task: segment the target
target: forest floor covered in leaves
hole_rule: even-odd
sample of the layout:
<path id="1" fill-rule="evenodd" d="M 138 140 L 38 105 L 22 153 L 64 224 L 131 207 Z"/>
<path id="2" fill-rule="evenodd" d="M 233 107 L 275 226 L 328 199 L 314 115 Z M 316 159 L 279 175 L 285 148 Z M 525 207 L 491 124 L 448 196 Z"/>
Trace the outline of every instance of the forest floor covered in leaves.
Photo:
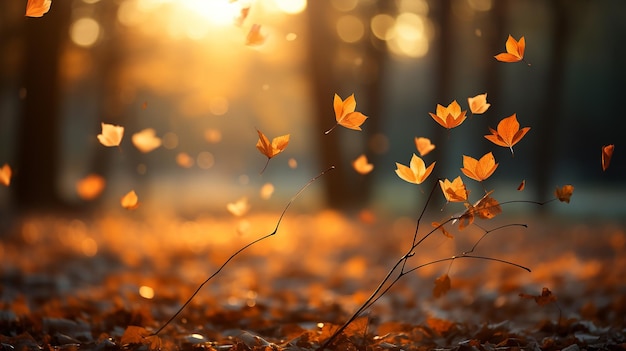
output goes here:
<path id="1" fill-rule="evenodd" d="M 119 349 L 210 350 L 315 350 L 353 314 L 410 246 L 415 227 L 415 218 L 379 219 L 369 215 L 349 217 L 329 210 L 314 214 L 287 214 L 277 233 L 242 252 L 202 289 L 185 310 L 156 336 L 148 336 L 169 319 L 202 282 L 242 246 L 273 231 L 279 214 L 269 213 L 240 219 L 203 217 L 188 219 L 171 216 L 142 218 L 114 213 L 79 219 L 38 215 L 6 223 L 0 238 L 0 350 L 115 350 Z M 624 223 L 588 220 L 577 222 L 553 218 L 525 220 L 499 217 L 479 225 L 488 228 L 509 223 L 527 223 L 529 228 L 513 227 L 488 234 L 473 253 L 506 260 L 531 268 L 531 273 L 507 264 L 469 258 L 425 266 L 405 276 L 334 341 L 330 348 L 340 350 L 579 350 L 626 350 L 626 234 Z M 408 263 L 414 266 L 468 251 L 483 233 L 473 226 L 460 231 L 450 229 L 453 239 L 436 232 L 418 248 Z M 433 298 L 434 279 L 448 273 L 452 287 L 443 297 Z M 546 286 L 558 300 L 542 305 L 519 294 L 539 295 Z M 431 230 L 430 220 L 424 220 L 420 234 Z"/>

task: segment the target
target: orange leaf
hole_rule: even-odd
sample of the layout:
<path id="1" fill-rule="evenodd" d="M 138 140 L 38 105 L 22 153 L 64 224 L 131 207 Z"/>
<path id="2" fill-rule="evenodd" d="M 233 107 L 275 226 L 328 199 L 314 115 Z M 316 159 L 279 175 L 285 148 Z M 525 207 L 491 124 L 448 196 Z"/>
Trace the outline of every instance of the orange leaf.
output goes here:
<path id="1" fill-rule="evenodd" d="M 468 99 L 468 103 L 470 110 L 473 114 L 481 114 L 485 112 L 490 106 L 490 105 L 486 100 L 487 96 L 487 93 L 482 94 L 480 94 L 473 97 L 469 97 Z"/>
<path id="2" fill-rule="evenodd" d="M 607 171 L 606 170 L 609 166 L 614 150 L 614 146 L 615 145 L 611 144 L 602 147 L 602 167 L 603 171 Z"/>
<path id="3" fill-rule="evenodd" d="M 498 166 L 498 163 L 495 163 L 495 159 L 492 153 L 490 152 L 483 156 L 479 161 L 471 157 L 463 155 L 463 165 L 464 167 L 460 169 L 464 174 L 470 178 L 480 182 L 490 177 Z"/>
<path id="4" fill-rule="evenodd" d="M 461 230 L 473 223 L 475 216 L 476 216 L 482 219 L 490 219 L 501 213 L 502 211 L 498 201 L 491 197 L 493 190 L 486 193 L 480 200 L 473 204 L 474 205 L 465 203 L 466 209 L 457 219 L 453 221 L 453 225 L 458 219 L 459 223 L 459 230 Z"/>
<path id="5" fill-rule="evenodd" d="M 51 0 L 28 0 L 26 7 L 26 12 L 25 16 L 32 17 L 41 17 L 48 12 L 51 6 Z"/>
<path id="6" fill-rule="evenodd" d="M 12 173 L 11 167 L 7 164 L 4 164 L 0 170 L 0 184 L 4 184 L 3 185 L 8 187 L 10 184 Z"/>
<path id="7" fill-rule="evenodd" d="M 273 138 L 270 144 L 269 140 L 261 131 L 257 130 L 259 136 L 259 140 L 257 141 L 256 148 L 263 154 L 268 158 L 267 162 L 261 173 L 265 170 L 270 159 L 283 151 L 287 146 L 289 142 L 290 136 L 289 134 L 284 135 Z"/>
<path id="8" fill-rule="evenodd" d="M 262 33 L 261 32 L 261 25 L 257 24 L 253 24 L 250 29 L 246 37 L 246 42 L 244 43 L 248 46 L 259 46 L 265 43 L 267 36 Z"/>
<path id="9" fill-rule="evenodd" d="M 517 188 L 518 191 L 523 191 L 525 187 L 525 180 L 522 180 L 522 181 Z"/>
<path id="10" fill-rule="evenodd" d="M 468 192 L 460 176 L 459 176 L 451 182 L 447 179 L 441 180 L 439 182 L 444 196 L 448 202 L 463 202 L 467 201 Z"/>
<path id="11" fill-rule="evenodd" d="M 435 286 L 433 290 L 433 295 L 436 299 L 446 294 L 451 288 L 451 282 L 449 277 L 448 274 L 444 274 L 436 279 L 435 282 Z"/>
<path id="12" fill-rule="evenodd" d="M 396 163 L 397 168 L 395 171 L 398 176 L 402 179 L 410 183 L 421 184 L 431 173 L 433 169 L 436 162 L 434 162 L 426 168 L 424 162 L 421 158 L 414 154 L 413 155 L 410 162 L 410 167 L 408 167 L 399 163 Z"/>
<path id="13" fill-rule="evenodd" d="M 556 302 L 557 300 L 556 296 L 552 294 L 552 293 L 548 288 L 544 287 L 542 291 L 541 295 L 533 295 L 522 293 L 519 294 L 520 297 L 526 299 L 533 299 L 539 306 L 543 306 L 553 302 Z"/>
<path id="14" fill-rule="evenodd" d="M 525 127 L 520 130 L 520 126 L 515 114 L 512 115 L 501 120 L 497 127 L 497 131 L 490 128 L 489 129 L 492 134 L 484 136 L 489 140 L 498 146 L 509 147 L 513 156 L 513 146 L 521 140 L 530 129 L 530 127 Z"/>
<path id="15" fill-rule="evenodd" d="M 247 197 L 243 197 L 233 203 L 228 203 L 227 206 L 227 210 L 232 214 L 235 216 L 240 217 L 247 213 L 249 211 L 250 207 Z"/>
<path id="16" fill-rule="evenodd" d="M 250 7 L 249 5 L 245 6 L 242 6 L 240 10 L 240 13 L 238 17 L 236 17 L 234 21 L 235 25 L 240 27 L 244 24 L 243 23 L 248 16 L 249 15 Z"/>
<path id="17" fill-rule="evenodd" d="M 435 149 L 435 145 L 431 143 L 431 140 L 427 138 L 421 137 L 415 137 L 415 144 L 417 149 L 419 153 L 422 157 L 426 155 Z"/>
<path id="18" fill-rule="evenodd" d="M 326 134 L 330 133 L 338 124 L 349 129 L 358 130 L 358 131 L 362 130 L 360 126 L 363 124 L 368 117 L 359 112 L 355 112 L 356 106 L 356 101 L 353 93 L 343 101 L 336 93 L 334 96 L 333 104 L 336 120 L 336 124 L 324 133 Z"/>
<path id="19" fill-rule="evenodd" d="M 466 110 L 462 111 L 459 105 L 455 99 L 447 107 L 437 104 L 436 113 L 437 114 L 429 113 L 432 118 L 438 123 L 445 128 L 450 129 L 459 126 L 466 118 Z"/>
<path id="20" fill-rule="evenodd" d="M 353 161 L 352 165 L 355 170 L 359 173 L 362 174 L 366 174 L 370 173 L 373 169 L 375 165 L 368 163 L 367 156 L 363 154 Z"/>
<path id="21" fill-rule="evenodd" d="M 129 210 L 133 210 L 138 208 L 139 206 L 138 197 L 134 190 L 132 190 L 122 197 L 120 202 L 122 207 L 123 207 Z"/>
<path id="22" fill-rule="evenodd" d="M 133 134 L 131 138 L 132 142 L 139 151 L 143 153 L 147 153 L 161 146 L 161 139 L 156 136 L 155 130 L 151 128 L 147 128 L 137 133 Z"/>
<path id="23" fill-rule="evenodd" d="M 146 338 L 151 334 L 145 328 L 138 326 L 131 326 L 133 325 L 127 327 L 122 336 L 120 342 L 121 345 L 140 344 L 147 344 L 148 342 Z"/>
<path id="24" fill-rule="evenodd" d="M 106 185 L 106 181 L 102 176 L 95 174 L 90 174 L 76 183 L 76 190 L 79 197 L 84 200 L 92 200 L 96 198 L 101 194 L 104 189 Z"/>
<path id="25" fill-rule="evenodd" d="M 101 144 L 108 147 L 119 146 L 123 137 L 124 131 L 124 127 L 111 124 L 101 123 L 102 128 L 102 132 L 97 137 Z"/>
<path id="26" fill-rule="evenodd" d="M 426 321 L 427 324 L 430 329 L 434 330 L 437 334 L 442 335 L 443 335 L 451 331 L 456 324 L 456 323 L 453 322 L 445 319 L 441 319 L 430 316 L 429 316 Z"/>
<path id="27" fill-rule="evenodd" d="M 574 187 L 571 185 L 564 185 L 564 186 L 560 188 L 556 187 L 555 194 L 556 196 L 559 201 L 569 203 L 574 190 Z"/>
<path id="28" fill-rule="evenodd" d="M 434 228 L 439 229 L 442 231 L 443 235 L 449 238 L 454 238 L 454 236 L 447 231 L 443 225 L 437 222 L 432 222 L 431 224 Z"/>
<path id="29" fill-rule="evenodd" d="M 509 35 L 506 44 L 506 53 L 501 53 L 495 56 L 494 56 L 498 61 L 505 62 L 517 62 L 522 61 L 524 57 L 525 45 L 525 39 L 523 35 L 518 41 L 514 39 L 511 35 Z"/>

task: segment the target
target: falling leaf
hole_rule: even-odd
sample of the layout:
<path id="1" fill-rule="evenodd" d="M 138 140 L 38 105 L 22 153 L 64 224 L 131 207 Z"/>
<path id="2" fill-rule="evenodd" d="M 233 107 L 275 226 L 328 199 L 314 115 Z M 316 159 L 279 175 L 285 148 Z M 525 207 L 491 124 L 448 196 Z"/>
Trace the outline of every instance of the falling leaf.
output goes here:
<path id="1" fill-rule="evenodd" d="M 559 201 L 569 203 L 574 190 L 574 187 L 571 185 L 564 185 L 564 186 L 560 188 L 556 187 L 555 194 L 556 196 Z"/>
<path id="2" fill-rule="evenodd" d="M 12 173 L 11 167 L 8 164 L 4 164 L 0 170 L 0 184 L 4 184 L 3 185 L 8 187 L 10 185 Z"/>
<path id="3" fill-rule="evenodd" d="M 132 190 L 129 192 L 121 198 L 121 206 L 129 210 L 133 210 L 139 207 L 138 197 L 134 190 Z"/>
<path id="4" fill-rule="evenodd" d="M 111 124 L 101 123 L 102 129 L 102 133 L 96 136 L 102 145 L 109 147 L 115 146 L 119 146 L 123 137 L 124 131 L 124 127 Z"/>
<path id="5" fill-rule="evenodd" d="M 515 114 L 512 115 L 501 120 L 498 124 L 497 131 L 490 128 L 489 129 L 492 134 L 488 135 L 484 137 L 498 146 L 509 147 L 513 156 L 513 146 L 521 140 L 530 129 L 530 127 L 525 127 L 520 130 L 520 126 Z"/>
<path id="6" fill-rule="evenodd" d="M 410 183 L 421 184 L 431 173 L 433 169 L 436 162 L 434 162 L 426 168 L 424 162 L 421 158 L 414 154 L 413 155 L 410 162 L 410 168 L 400 163 L 396 163 L 397 168 L 395 171 L 398 176 L 402 179 Z"/>
<path id="7" fill-rule="evenodd" d="M 466 176 L 470 178 L 480 182 L 490 177 L 496 169 L 498 165 L 495 161 L 494 155 L 490 152 L 483 156 L 479 161 L 469 156 L 463 155 L 463 165 L 464 167 L 460 169 Z"/>
<path id="8" fill-rule="evenodd" d="M 609 166 L 614 150 L 614 146 L 615 145 L 611 144 L 602 147 L 602 167 L 603 171 L 607 171 L 606 170 Z"/>
<path id="9" fill-rule="evenodd" d="M 427 138 L 423 137 L 415 137 L 415 144 L 417 149 L 419 153 L 422 157 L 426 155 L 435 149 L 435 145 L 431 143 L 431 140 Z"/>
<path id="10" fill-rule="evenodd" d="M 483 93 L 485 94 L 480 94 L 473 97 L 469 97 L 468 99 L 468 103 L 470 110 L 473 114 L 483 114 L 490 106 L 486 99 L 487 97 L 487 93 Z"/>
<path id="11" fill-rule="evenodd" d="M 262 199 L 266 200 L 270 198 L 271 198 L 272 195 L 275 189 L 272 183 L 266 183 L 261 187 L 260 191 L 260 195 Z"/>
<path id="12" fill-rule="evenodd" d="M 76 190 L 79 197 L 84 200 L 92 200 L 96 198 L 101 194 L 104 189 L 106 185 L 106 181 L 102 176 L 95 174 L 91 174 L 80 180 L 76 183 Z"/>
<path id="13" fill-rule="evenodd" d="M 282 152 L 287 146 L 289 142 L 290 135 L 288 134 L 280 136 L 273 138 L 271 144 L 269 140 L 261 131 L 257 130 L 259 137 L 256 146 L 259 151 L 267 157 L 267 161 L 261 173 L 264 171 L 268 164 L 270 159 Z"/>
<path id="14" fill-rule="evenodd" d="M 374 166 L 373 164 L 368 163 L 368 161 L 366 155 L 362 154 L 356 159 L 352 162 L 352 165 L 355 170 L 359 173 L 364 175 L 369 173 L 373 170 Z"/>
<path id="15" fill-rule="evenodd" d="M 502 212 L 499 202 L 490 196 L 493 190 L 486 193 L 480 200 L 473 204 L 465 204 L 466 210 L 453 221 L 453 225 L 458 219 L 459 223 L 459 230 L 462 230 L 473 223 L 476 216 L 482 219 L 489 219 L 493 218 Z"/>
<path id="16" fill-rule="evenodd" d="M 176 163 L 180 166 L 184 168 L 190 168 L 193 166 L 194 162 L 193 158 L 186 153 L 182 152 L 176 155 Z"/>
<path id="17" fill-rule="evenodd" d="M 451 282 L 449 277 L 448 274 L 443 274 L 443 275 L 435 279 L 435 286 L 433 290 L 433 295 L 436 299 L 446 294 L 451 288 Z"/>
<path id="18" fill-rule="evenodd" d="M 501 53 L 494 56 L 498 61 L 505 62 L 518 62 L 524 60 L 525 43 L 525 39 L 523 35 L 518 41 L 514 39 L 511 35 L 509 35 L 506 44 L 506 53 Z"/>
<path id="19" fill-rule="evenodd" d="M 250 207 L 247 197 L 243 197 L 233 203 L 228 203 L 227 206 L 227 210 L 232 214 L 235 216 L 240 217 L 247 213 L 249 211 Z"/>
<path id="20" fill-rule="evenodd" d="M 556 302 L 557 300 L 556 296 L 552 294 L 552 293 L 548 288 L 544 287 L 542 291 L 541 295 L 533 295 L 522 293 L 519 294 L 520 297 L 526 299 L 533 299 L 539 306 L 543 306 L 553 302 Z"/>
<path id="21" fill-rule="evenodd" d="M 234 22 L 236 26 L 240 27 L 244 24 L 243 23 L 248 16 L 250 11 L 250 7 L 249 5 L 247 6 L 243 6 L 241 7 L 239 16 L 235 18 Z"/>
<path id="22" fill-rule="evenodd" d="M 518 191 L 523 191 L 525 188 L 525 180 L 522 180 L 518 187 L 517 188 Z"/>
<path id="23" fill-rule="evenodd" d="M 460 125 L 466 118 L 466 110 L 461 111 L 460 107 L 456 100 L 455 100 L 445 107 L 437 103 L 436 114 L 429 113 L 432 118 L 438 123 L 445 128 L 449 129 L 454 128 Z"/>
<path id="24" fill-rule="evenodd" d="M 148 153 L 161 146 L 161 139 L 157 137 L 155 130 L 151 128 L 148 128 L 132 135 L 132 141 L 136 148 L 143 153 Z"/>
<path id="25" fill-rule="evenodd" d="M 434 228 L 439 229 L 442 231 L 443 235 L 449 238 L 454 238 L 454 236 L 447 231 L 443 225 L 437 222 L 432 222 L 431 224 Z"/>
<path id="26" fill-rule="evenodd" d="M 439 180 L 440 186 L 442 190 L 444 196 L 448 202 L 463 202 L 467 201 L 468 196 L 468 192 L 460 176 L 458 176 L 451 182 L 447 179 Z"/>
<path id="27" fill-rule="evenodd" d="M 26 12 L 25 16 L 30 17 L 41 17 L 48 12 L 51 6 L 51 0 L 28 0 L 26 7 Z"/>
<path id="28" fill-rule="evenodd" d="M 246 42 L 244 43 L 248 46 L 259 46 L 265 43 L 267 36 L 262 33 L 261 32 L 261 25 L 259 24 L 253 24 L 250 29 L 246 37 Z"/>
<path id="29" fill-rule="evenodd" d="M 354 94 L 343 100 L 335 93 L 333 103 L 336 120 L 336 124 L 324 133 L 326 134 L 330 133 L 336 126 L 340 125 L 349 129 L 361 131 L 361 126 L 368 117 L 359 112 L 355 112 L 356 106 L 356 102 Z"/>

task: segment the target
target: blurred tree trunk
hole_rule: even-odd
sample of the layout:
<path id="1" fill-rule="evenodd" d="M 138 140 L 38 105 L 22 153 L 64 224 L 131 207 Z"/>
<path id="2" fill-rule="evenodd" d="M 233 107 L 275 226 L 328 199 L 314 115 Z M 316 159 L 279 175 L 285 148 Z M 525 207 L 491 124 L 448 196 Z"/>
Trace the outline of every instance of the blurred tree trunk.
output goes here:
<path id="1" fill-rule="evenodd" d="M 386 51 L 371 44 L 369 30 L 359 44 L 351 44 L 362 53 L 362 64 L 356 68 L 356 77 L 352 75 L 352 68 L 346 72 L 339 72 L 337 63 L 339 46 L 342 45 L 334 31 L 335 26 L 333 14 L 335 10 L 329 1 L 310 1 L 307 10 L 308 19 L 310 75 L 313 86 L 313 104 L 315 120 L 315 133 L 319 147 L 321 168 L 335 165 L 337 169 L 324 179 L 326 201 L 329 207 L 340 209 L 357 209 L 367 205 L 371 194 L 371 177 L 358 175 L 351 167 L 351 161 L 359 155 L 348 155 L 341 147 L 339 139 L 343 133 L 352 131 L 344 131 L 341 127 L 326 136 L 322 133 L 335 123 L 332 101 L 335 93 L 341 94 L 344 99 L 351 93 L 358 89 L 362 93 L 356 96 L 358 104 L 357 110 L 371 117 L 365 123 L 361 136 L 364 141 L 363 152 L 371 159 L 371 155 L 367 151 L 368 138 L 380 131 L 382 124 L 380 113 L 382 112 L 382 92 L 381 79 L 385 65 Z M 375 13 L 383 12 L 390 6 L 388 2 L 384 1 L 367 8 L 367 13 L 360 14 L 366 24 Z M 343 93 L 339 90 L 349 81 L 348 85 L 353 91 Z M 356 45 L 363 45 L 359 49 Z"/>
<path id="2" fill-rule="evenodd" d="M 22 69 L 23 88 L 26 92 L 18 125 L 17 156 L 15 171 L 14 202 L 19 210 L 54 208 L 60 208 L 63 204 L 58 193 L 59 143 L 62 101 L 60 74 L 60 59 L 62 47 L 66 40 L 70 21 L 71 1 L 58 1 L 53 3 L 51 11 L 40 18 L 25 18 L 24 57 Z"/>

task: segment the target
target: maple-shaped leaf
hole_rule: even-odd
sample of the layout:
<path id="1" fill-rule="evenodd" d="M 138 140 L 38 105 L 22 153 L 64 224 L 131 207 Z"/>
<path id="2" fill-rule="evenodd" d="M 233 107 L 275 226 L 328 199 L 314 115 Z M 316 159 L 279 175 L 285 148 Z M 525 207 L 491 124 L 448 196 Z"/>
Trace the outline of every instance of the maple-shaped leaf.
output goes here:
<path id="1" fill-rule="evenodd" d="M 609 166 L 614 150 L 614 146 L 615 145 L 611 144 L 602 147 L 602 159 L 601 157 L 603 171 L 607 171 L 606 170 Z"/>
<path id="2" fill-rule="evenodd" d="M 366 155 L 362 154 L 356 159 L 352 162 L 352 165 L 355 170 L 359 173 L 364 175 L 369 173 L 373 170 L 374 166 L 373 164 L 369 163 L 367 158 Z"/>
<path id="3" fill-rule="evenodd" d="M 436 299 L 446 294 L 451 288 L 451 282 L 449 277 L 448 274 L 444 274 L 441 276 L 435 279 L 435 285 L 433 289 L 433 295 Z"/>
<path id="4" fill-rule="evenodd" d="M 460 125 L 466 118 L 466 110 L 461 111 L 460 105 L 454 99 L 447 107 L 437 104 L 436 110 L 436 114 L 430 113 L 429 114 L 435 121 L 445 128 L 449 129 L 454 128 Z"/>
<path id="5" fill-rule="evenodd" d="M 238 200 L 237 201 L 232 203 L 228 203 L 226 207 L 229 212 L 235 216 L 240 217 L 247 213 L 250 209 L 250 205 L 247 197 L 243 197 Z"/>
<path id="6" fill-rule="evenodd" d="M 525 44 L 525 39 L 523 35 L 518 41 L 514 39 L 511 35 L 509 35 L 506 44 L 506 53 L 501 53 L 494 56 L 498 61 L 505 62 L 518 62 L 524 60 Z"/>
<path id="7" fill-rule="evenodd" d="M 9 186 L 11 181 L 12 173 L 11 167 L 7 164 L 4 164 L 0 170 L 0 184 L 1 184 L 8 187 Z"/>
<path id="8" fill-rule="evenodd" d="M 480 182 L 490 177 L 494 172 L 498 166 L 492 153 L 490 152 L 481 157 L 479 161 L 469 156 L 463 155 L 463 168 L 460 169 L 464 174 L 470 178 Z"/>
<path id="9" fill-rule="evenodd" d="M 543 306 L 553 302 L 556 302 L 557 300 L 556 296 L 552 294 L 552 293 L 548 288 L 544 287 L 542 290 L 541 295 L 533 295 L 522 293 L 519 294 L 520 297 L 526 299 L 533 299 L 539 306 Z"/>
<path id="10" fill-rule="evenodd" d="M 485 194 L 482 198 L 473 204 L 465 203 L 466 210 L 453 221 L 453 225 L 458 219 L 459 223 L 459 230 L 462 230 L 466 227 L 474 222 L 475 217 L 483 219 L 489 219 L 493 218 L 502 212 L 499 202 L 489 195 L 493 194 L 493 189 Z"/>
<path id="11" fill-rule="evenodd" d="M 30 17 L 41 17 L 48 12 L 51 6 L 51 0 L 28 0 L 27 3 L 25 16 Z"/>
<path id="12" fill-rule="evenodd" d="M 79 197 L 84 200 L 92 200 L 96 198 L 101 194 L 104 189 L 106 185 L 106 181 L 102 176 L 95 174 L 91 174 L 80 180 L 76 183 L 76 190 Z"/>
<path id="13" fill-rule="evenodd" d="M 487 93 L 483 93 L 485 94 L 480 94 L 473 97 L 469 97 L 468 99 L 468 103 L 470 110 L 473 114 L 481 114 L 485 112 L 490 106 L 486 99 L 487 99 Z"/>
<path id="14" fill-rule="evenodd" d="M 514 114 L 501 120 L 498 124 L 497 130 L 490 128 L 489 129 L 492 134 L 488 135 L 485 135 L 485 138 L 499 146 L 511 148 L 510 149 L 513 156 L 513 146 L 521 140 L 530 129 L 530 127 L 525 127 L 521 129 L 515 113 Z"/>
<path id="15" fill-rule="evenodd" d="M 250 29 L 246 37 L 245 45 L 250 46 L 259 46 L 265 43 L 267 36 L 261 32 L 261 25 L 259 24 L 253 24 Z"/>
<path id="16" fill-rule="evenodd" d="M 353 93 L 343 101 L 336 93 L 334 96 L 333 104 L 336 121 L 335 125 L 325 132 L 325 135 L 329 133 L 339 125 L 340 125 L 346 128 L 360 131 L 362 125 L 368 117 L 359 112 L 355 112 L 356 106 L 356 101 Z"/>
<path id="17" fill-rule="evenodd" d="M 97 137 L 101 144 L 108 147 L 119 146 L 123 137 L 124 131 L 124 127 L 111 124 L 101 123 L 102 128 L 102 132 Z"/>
<path id="18" fill-rule="evenodd" d="M 162 140 L 156 136 L 156 131 L 152 128 L 147 128 L 137 133 L 133 134 L 131 138 L 133 143 L 137 149 L 143 153 L 148 153 L 161 146 Z"/>
<path id="19" fill-rule="evenodd" d="M 451 183 L 448 179 L 440 180 L 439 179 L 439 183 L 442 190 L 444 196 L 448 202 L 463 202 L 467 201 L 468 196 L 468 192 L 460 176 L 457 176 Z"/>
<path id="20" fill-rule="evenodd" d="M 260 130 L 256 130 L 259 136 L 259 140 L 257 142 L 256 147 L 261 153 L 267 157 L 267 161 L 264 167 L 261 172 L 262 174 L 268 164 L 270 159 L 282 152 L 287 146 L 289 142 L 290 136 L 289 134 L 284 135 L 273 138 L 271 142 L 269 140 Z"/>
<path id="21" fill-rule="evenodd" d="M 432 222 L 431 224 L 434 228 L 439 229 L 442 231 L 443 235 L 449 238 L 454 238 L 454 236 L 453 235 L 449 233 L 449 231 L 445 229 L 444 225 L 437 222 Z"/>
<path id="22" fill-rule="evenodd" d="M 408 167 L 400 163 L 396 163 L 397 168 L 395 171 L 398 176 L 402 179 L 410 183 L 419 184 L 425 181 L 432 171 L 436 162 L 434 162 L 426 168 L 424 162 L 421 158 L 414 154 L 413 155 L 410 162 L 410 166 Z"/>
<path id="23" fill-rule="evenodd" d="M 126 194 L 121 198 L 120 203 L 122 207 L 129 210 L 133 210 L 138 208 L 139 204 L 138 197 L 134 190 L 132 190 Z"/>
<path id="24" fill-rule="evenodd" d="M 574 190 L 574 187 L 571 185 L 565 185 L 562 187 L 557 187 L 555 191 L 555 195 L 556 197 L 559 201 L 569 203 Z"/>
<path id="25" fill-rule="evenodd" d="M 431 140 L 427 138 L 423 137 L 415 137 L 415 144 L 417 149 L 419 153 L 422 157 L 426 155 L 435 149 L 435 145 L 431 143 Z"/>

